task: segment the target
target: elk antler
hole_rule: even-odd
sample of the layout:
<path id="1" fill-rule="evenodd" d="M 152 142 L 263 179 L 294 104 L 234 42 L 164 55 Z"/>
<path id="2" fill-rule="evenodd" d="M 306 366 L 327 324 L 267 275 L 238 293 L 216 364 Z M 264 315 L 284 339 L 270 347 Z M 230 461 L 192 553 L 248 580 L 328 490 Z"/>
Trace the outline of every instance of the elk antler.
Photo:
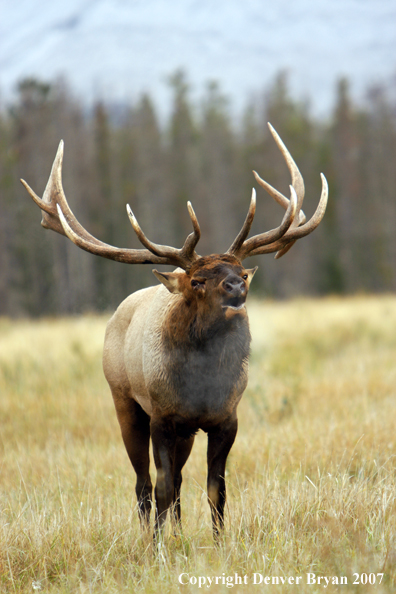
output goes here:
<path id="1" fill-rule="evenodd" d="M 326 210 L 328 195 L 328 186 L 325 176 L 321 173 L 322 189 L 320 200 L 316 210 L 311 219 L 307 223 L 305 214 L 301 209 L 305 193 L 303 178 L 296 164 L 279 136 L 272 126 L 268 124 L 270 130 L 285 160 L 291 175 L 292 183 L 290 187 L 291 195 L 290 200 L 266 182 L 253 170 L 256 181 L 287 211 L 280 226 L 272 230 L 247 239 L 254 217 L 256 205 L 255 191 L 253 190 L 252 197 L 247 217 L 241 230 L 227 252 L 234 255 L 241 260 L 256 255 L 276 252 L 275 258 L 281 258 L 292 246 L 296 240 L 309 234 L 318 226 L 322 219 Z"/>
<path id="2" fill-rule="evenodd" d="M 190 201 L 187 205 L 194 231 L 186 239 L 181 249 L 156 244 L 147 240 L 128 204 L 127 210 L 131 223 L 140 241 L 148 249 L 136 249 L 118 248 L 107 244 L 95 238 L 80 224 L 69 207 L 62 185 L 63 140 L 61 141 L 54 161 L 49 179 L 42 198 L 39 198 L 23 179 L 20 180 L 34 201 L 42 211 L 42 226 L 47 229 L 51 229 L 66 236 L 78 246 L 87 251 L 106 258 L 126 263 L 143 263 L 168 264 L 187 269 L 199 256 L 195 253 L 195 248 L 200 238 L 200 227 Z"/>

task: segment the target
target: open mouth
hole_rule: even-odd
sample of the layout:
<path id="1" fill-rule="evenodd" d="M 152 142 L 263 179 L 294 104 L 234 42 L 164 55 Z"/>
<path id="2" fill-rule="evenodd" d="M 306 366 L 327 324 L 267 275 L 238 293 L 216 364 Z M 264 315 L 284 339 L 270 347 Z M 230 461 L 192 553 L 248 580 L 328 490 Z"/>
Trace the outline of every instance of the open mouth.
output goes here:
<path id="1" fill-rule="evenodd" d="M 230 299 L 230 301 L 224 305 L 223 304 L 223 309 L 230 309 L 233 311 L 240 311 L 245 309 L 245 299 L 241 300 L 240 298 L 233 298 L 235 299 Z"/>
<path id="2" fill-rule="evenodd" d="M 230 304 L 226 305 L 223 306 L 223 309 L 230 309 L 235 311 L 239 311 L 245 309 L 245 303 L 241 303 L 243 304 L 236 306 Z"/>

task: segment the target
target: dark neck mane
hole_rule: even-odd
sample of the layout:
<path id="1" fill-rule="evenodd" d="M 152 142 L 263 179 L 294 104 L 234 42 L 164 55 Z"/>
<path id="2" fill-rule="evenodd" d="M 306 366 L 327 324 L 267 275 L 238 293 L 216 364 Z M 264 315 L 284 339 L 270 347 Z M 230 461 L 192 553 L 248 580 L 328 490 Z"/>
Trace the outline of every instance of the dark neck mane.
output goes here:
<path id="1" fill-rule="evenodd" d="M 195 349 L 219 349 L 221 344 L 228 344 L 235 349 L 243 351 L 242 357 L 248 356 L 251 337 L 247 317 L 235 316 L 230 321 L 210 309 L 202 312 L 198 310 L 196 303 L 188 303 L 183 299 L 179 299 L 170 311 L 163 330 L 163 336 L 166 346 L 171 349 L 175 348 L 188 350 Z"/>

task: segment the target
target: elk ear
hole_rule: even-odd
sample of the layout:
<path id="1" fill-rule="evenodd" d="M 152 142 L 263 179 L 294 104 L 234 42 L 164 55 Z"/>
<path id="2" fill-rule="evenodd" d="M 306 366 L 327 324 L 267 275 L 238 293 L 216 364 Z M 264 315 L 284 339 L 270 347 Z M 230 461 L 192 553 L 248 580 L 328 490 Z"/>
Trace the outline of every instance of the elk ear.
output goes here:
<path id="1" fill-rule="evenodd" d="M 251 282 L 251 281 L 258 268 L 258 266 L 255 267 L 251 269 L 246 269 L 246 273 L 248 274 L 248 278 L 247 281 L 249 287 Z"/>
<path id="2" fill-rule="evenodd" d="M 167 288 L 169 292 L 176 294 L 182 294 L 182 283 L 180 282 L 185 275 L 185 272 L 178 272 L 162 273 L 154 269 L 152 272 L 161 283 Z"/>

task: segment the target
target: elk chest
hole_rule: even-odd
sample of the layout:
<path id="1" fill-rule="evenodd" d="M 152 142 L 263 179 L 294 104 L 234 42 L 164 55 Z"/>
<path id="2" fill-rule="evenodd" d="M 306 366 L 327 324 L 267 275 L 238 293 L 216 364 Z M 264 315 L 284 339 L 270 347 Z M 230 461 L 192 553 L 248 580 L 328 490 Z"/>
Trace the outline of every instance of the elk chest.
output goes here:
<path id="1" fill-rule="evenodd" d="M 197 339 L 192 329 L 186 332 L 187 339 L 182 341 L 164 332 L 165 313 L 178 298 L 170 295 L 164 288 L 159 287 L 147 316 L 143 334 L 142 364 L 141 368 L 148 397 L 154 410 L 184 421 L 189 420 L 199 428 L 218 423 L 232 413 L 246 388 L 248 376 L 248 361 L 251 339 L 247 316 L 237 316 L 231 320 L 209 326 L 204 335 Z M 160 308 L 164 313 L 164 317 L 161 321 L 156 313 Z"/>

